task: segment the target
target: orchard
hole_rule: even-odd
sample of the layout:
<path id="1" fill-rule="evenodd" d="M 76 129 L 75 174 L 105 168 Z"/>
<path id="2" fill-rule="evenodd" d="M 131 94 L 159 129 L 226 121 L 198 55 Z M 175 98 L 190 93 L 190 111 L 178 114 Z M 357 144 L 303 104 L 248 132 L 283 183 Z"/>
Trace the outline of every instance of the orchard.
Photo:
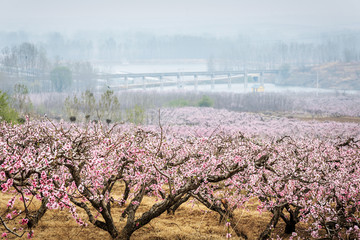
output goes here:
<path id="1" fill-rule="evenodd" d="M 219 215 L 219 222 L 225 226 L 224 238 L 250 239 L 238 224 L 236 210 L 246 207 L 247 202 L 256 199 L 258 203 L 258 212 L 271 212 L 268 223 L 261 227 L 261 234 L 256 238 L 263 239 L 277 238 L 272 233 L 280 221 L 285 223 L 285 233 L 292 239 L 297 239 L 297 225 L 306 225 L 308 238 L 319 239 L 360 239 L 359 221 L 360 190 L 360 155 L 359 124 L 318 123 L 328 127 L 305 134 L 306 129 L 316 126 L 294 121 L 287 123 L 293 126 L 293 132 L 278 131 L 272 120 L 260 119 L 255 115 L 242 115 L 244 123 L 250 118 L 264 124 L 257 133 L 245 127 L 228 127 L 235 123 L 225 123 L 220 127 L 213 125 L 204 118 L 199 118 L 199 124 L 172 125 L 164 112 L 163 119 L 168 123 L 148 126 L 84 123 L 80 124 L 52 121 L 46 118 L 34 121 L 27 120 L 23 125 L 0 124 L 0 179 L 2 196 L 10 196 L 7 206 L 1 206 L 1 221 L 2 238 L 27 237 L 36 239 L 37 227 L 46 213 L 57 210 L 68 211 L 80 227 L 92 225 L 100 231 L 105 231 L 113 239 L 130 239 L 133 234 L 163 214 L 174 214 L 184 204 L 195 201 Z M 139 211 L 145 197 L 152 197 L 156 201 L 149 209 Z M 115 212 L 122 214 L 120 219 L 114 219 Z M 190 116 L 183 114 L 184 123 Z M 333 134 L 328 134 L 327 129 L 331 129 Z M 190 114 L 193 119 L 197 116 Z M 237 116 L 234 121 L 239 121 Z"/>

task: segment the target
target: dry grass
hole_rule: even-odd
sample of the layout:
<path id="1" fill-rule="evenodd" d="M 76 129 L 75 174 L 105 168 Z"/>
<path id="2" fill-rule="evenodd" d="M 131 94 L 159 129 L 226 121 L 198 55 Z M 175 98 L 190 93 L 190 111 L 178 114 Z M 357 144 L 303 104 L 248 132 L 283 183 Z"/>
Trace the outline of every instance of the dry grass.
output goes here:
<path id="1" fill-rule="evenodd" d="M 194 201 L 182 205 L 173 216 L 165 213 L 134 233 L 131 239 L 137 239 L 141 240 L 146 239 L 159 240 L 182 239 L 180 240 L 193 239 L 197 240 L 208 239 L 225 239 L 226 232 L 226 228 L 224 223 L 219 224 L 219 216 L 215 213 L 207 210 L 206 208 Z M 35 239 L 52 239 L 71 240 L 94 239 L 111 239 L 108 233 L 93 226 L 90 223 L 88 227 L 81 227 L 75 222 L 68 210 L 48 211 L 44 216 L 35 230 Z M 270 213 L 264 213 L 260 214 L 257 210 L 258 203 L 256 199 L 248 202 L 245 209 L 236 210 L 235 215 L 238 222 L 238 227 L 244 231 L 250 239 L 256 239 L 264 228 L 270 219 Z M 284 238 L 289 237 L 283 234 L 285 225 L 281 220 L 273 234 L 275 238 L 278 235 Z M 138 211 L 141 212 L 151 207 L 155 199 L 146 197 Z M 124 220 L 120 221 L 120 216 L 122 209 L 118 208 L 113 209 L 114 220 L 118 222 L 119 230 L 124 223 Z M 5 206 L 10 196 L 3 193 L 0 198 L 0 202 L 1 206 Z M 305 236 L 304 226 L 300 225 L 297 232 L 301 236 Z M 85 214 L 79 209 L 80 215 L 87 221 Z M 232 231 L 233 239 L 239 239 Z M 2 214 L 7 210 L 2 208 Z M 5 231 L 2 227 L 1 231 Z"/>
<path id="2" fill-rule="evenodd" d="M 360 64 L 357 62 L 343 63 L 337 62 L 333 62 L 309 67 L 305 69 L 299 68 L 292 71 L 288 79 L 283 79 L 283 84 L 294 85 L 298 85 L 310 87 L 316 87 L 316 78 L 318 73 L 319 79 L 319 83 L 321 88 L 329 88 L 342 90 L 343 89 L 353 90 L 356 89 L 360 89 L 360 84 L 358 80 L 360 75 Z"/>
<path id="3" fill-rule="evenodd" d="M 325 122 L 330 121 L 334 122 L 353 123 L 360 123 L 360 117 L 350 116 L 338 116 L 340 117 L 334 116 L 316 116 L 307 113 L 301 114 L 302 113 L 297 114 L 287 113 L 282 113 L 278 112 L 278 113 L 275 112 L 270 114 L 273 116 L 280 117 L 284 117 L 288 118 L 301 120 L 304 121 L 314 121 Z"/>
<path id="4" fill-rule="evenodd" d="M 360 117 L 351 117 L 343 116 L 341 117 L 299 117 L 300 120 L 314 120 L 324 122 L 328 121 L 341 122 L 345 122 L 360 123 Z"/>

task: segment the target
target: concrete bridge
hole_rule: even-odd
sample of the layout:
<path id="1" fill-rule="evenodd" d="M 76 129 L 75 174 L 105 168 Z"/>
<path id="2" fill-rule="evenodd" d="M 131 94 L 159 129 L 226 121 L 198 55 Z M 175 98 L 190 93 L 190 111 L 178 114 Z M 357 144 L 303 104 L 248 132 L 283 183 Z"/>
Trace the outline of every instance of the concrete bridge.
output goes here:
<path id="1" fill-rule="evenodd" d="M 108 85 L 113 89 L 123 90 L 130 89 L 141 88 L 145 89 L 151 87 L 158 87 L 162 88 L 165 86 L 177 86 L 179 89 L 185 85 L 193 85 L 196 90 L 199 84 L 207 84 L 211 85 L 211 89 L 215 88 L 216 84 L 227 84 L 230 89 L 233 82 L 243 82 L 245 88 L 247 88 L 248 82 L 248 78 L 252 77 L 253 80 L 263 86 L 264 82 L 264 74 L 279 74 L 279 70 L 245 70 L 243 71 L 228 71 L 184 72 L 173 72 L 151 73 L 133 73 L 111 74 L 99 74 L 97 79 L 106 80 Z"/>

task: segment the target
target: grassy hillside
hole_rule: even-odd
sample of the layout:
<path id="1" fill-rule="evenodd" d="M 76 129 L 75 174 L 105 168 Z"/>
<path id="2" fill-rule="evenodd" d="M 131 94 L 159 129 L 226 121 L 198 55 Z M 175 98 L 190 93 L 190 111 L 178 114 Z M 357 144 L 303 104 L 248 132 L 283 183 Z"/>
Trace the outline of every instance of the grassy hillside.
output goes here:
<path id="1" fill-rule="evenodd" d="M 344 89 L 360 89 L 360 62 L 352 62 L 350 63 L 328 63 L 323 65 L 319 65 L 308 67 L 304 67 L 290 70 L 291 72 L 289 77 L 281 80 L 281 84 L 286 85 L 299 85 L 309 87 L 316 87 L 317 73 L 319 80 L 319 88 Z"/>

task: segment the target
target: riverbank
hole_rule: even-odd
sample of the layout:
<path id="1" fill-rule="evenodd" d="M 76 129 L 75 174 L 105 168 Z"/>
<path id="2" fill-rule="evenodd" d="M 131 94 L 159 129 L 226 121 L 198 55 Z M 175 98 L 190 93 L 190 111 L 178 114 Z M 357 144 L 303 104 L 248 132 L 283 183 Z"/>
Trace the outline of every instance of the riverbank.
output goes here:
<path id="1" fill-rule="evenodd" d="M 280 81 L 280 85 L 294 85 L 313 88 L 319 87 L 320 88 L 325 88 L 341 90 L 353 90 L 355 89 L 360 90 L 360 63 L 356 62 L 342 63 L 335 62 L 319 65 L 309 66 L 291 69 L 289 71 L 288 77 L 284 77 Z"/>

